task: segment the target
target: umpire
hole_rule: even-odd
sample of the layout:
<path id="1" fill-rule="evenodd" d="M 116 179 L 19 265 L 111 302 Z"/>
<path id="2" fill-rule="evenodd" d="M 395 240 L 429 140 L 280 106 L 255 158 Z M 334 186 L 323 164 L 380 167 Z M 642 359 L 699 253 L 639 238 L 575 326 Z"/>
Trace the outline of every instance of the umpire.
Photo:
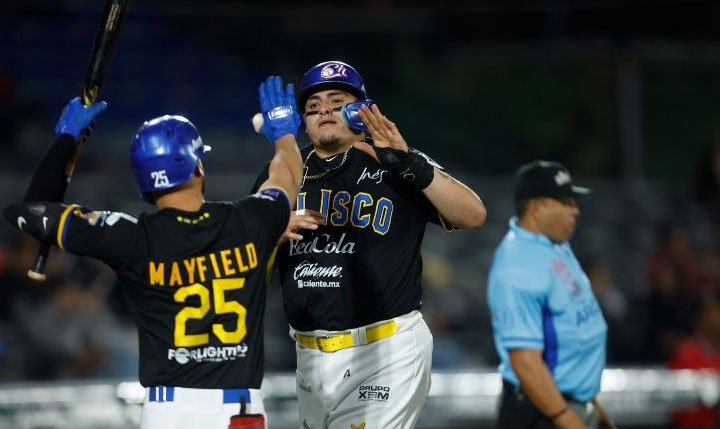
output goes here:
<path id="1" fill-rule="evenodd" d="M 588 279 L 567 241 L 572 237 L 580 211 L 574 199 L 590 193 L 589 189 L 574 186 L 568 170 L 558 162 L 536 161 L 519 167 L 515 175 L 515 198 L 516 216 L 509 221 L 509 230 L 496 250 L 489 273 L 488 294 L 495 343 L 501 362 L 499 370 L 504 378 L 497 427 L 506 429 L 587 428 L 615 428 L 614 424 L 595 398 L 600 389 L 601 374 L 605 365 L 607 326 Z"/>

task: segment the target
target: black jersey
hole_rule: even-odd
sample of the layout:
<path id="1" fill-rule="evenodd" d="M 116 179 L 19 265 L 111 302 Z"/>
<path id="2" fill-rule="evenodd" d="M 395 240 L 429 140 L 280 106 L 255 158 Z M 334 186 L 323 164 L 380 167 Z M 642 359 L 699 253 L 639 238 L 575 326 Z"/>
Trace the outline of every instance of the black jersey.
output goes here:
<path id="1" fill-rule="evenodd" d="M 135 218 L 123 213 L 90 211 L 72 205 L 64 211 L 58 230 L 58 244 L 68 252 L 100 259 L 116 271 L 122 290 L 139 330 L 139 381 L 145 386 L 159 385 L 195 388 L 260 388 L 263 375 L 263 334 L 267 261 L 287 224 L 290 208 L 284 193 L 274 189 L 268 189 L 237 202 L 205 203 L 197 213 L 167 209 Z"/>
<path id="2" fill-rule="evenodd" d="M 427 221 L 440 223 L 438 212 L 423 194 L 392 175 L 370 156 L 355 148 L 327 160 L 320 159 L 309 147 L 302 150 L 305 167 L 304 181 L 297 199 L 297 209 L 311 209 L 325 214 L 327 222 L 316 230 L 302 230 L 303 241 L 291 240 L 278 249 L 277 260 L 283 291 L 284 308 L 290 325 L 297 330 L 341 330 L 365 325 L 398 316 L 420 308 L 422 297 L 421 281 L 422 265 L 420 250 Z M 256 187 L 267 178 L 267 170 L 256 180 Z"/>

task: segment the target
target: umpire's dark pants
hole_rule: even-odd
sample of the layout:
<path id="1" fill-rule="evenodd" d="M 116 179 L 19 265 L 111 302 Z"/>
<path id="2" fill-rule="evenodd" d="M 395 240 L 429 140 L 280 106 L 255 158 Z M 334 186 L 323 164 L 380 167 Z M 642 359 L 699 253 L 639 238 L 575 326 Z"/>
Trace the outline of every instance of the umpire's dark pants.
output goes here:
<path id="1" fill-rule="evenodd" d="M 496 429 L 555 429 L 556 427 L 551 420 L 546 417 L 532 402 L 524 393 L 521 388 L 503 379 L 503 387 L 499 406 L 499 410 Z M 597 428 L 597 419 L 594 412 L 591 407 L 588 407 L 588 403 L 582 403 L 567 395 L 563 395 L 568 401 L 568 405 L 571 410 L 575 412 L 585 421 L 589 428 Z"/>

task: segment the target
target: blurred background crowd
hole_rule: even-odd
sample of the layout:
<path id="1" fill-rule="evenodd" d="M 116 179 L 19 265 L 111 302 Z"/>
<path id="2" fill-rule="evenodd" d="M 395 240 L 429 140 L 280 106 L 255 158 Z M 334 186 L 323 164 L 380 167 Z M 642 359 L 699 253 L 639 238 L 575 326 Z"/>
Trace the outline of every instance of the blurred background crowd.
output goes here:
<path id="1" fill-rule="evenodd" d="M 67 198 L 90 207 L 138 213 L 145 209 L 132 180 L 127 152 L 134 131 L 144 120 L 164 114 L 188 115 L 213 149 L 205 161 L 213 199 L 235 199 L 247 194 L 255 176 L 270 156 L 270 147 L 251 131 L 250 118 L 258 109 L 257 84 L 271 73 L 297 83 L 306 69 L 322 60 L 339 59 L 354 65 L 365 79 L 368 94 L 398 126 L 410 144 L 426 152 L 474 189 L 488 205 L 488 224 L 480 231 L 446 233 L 431 226 L 424 243 L 424 312 L 435 335 L 436 369 L 487 368 L 497 365 L 485 298 L 487 267 L 513 213 L 512 172 L 522 163 L 539 158 L 561 161 L 574 173 L 576 183 L 595 189 L 591 197 L 580 203 L 581 219 L 572 244 L 589 277 L 610 326 L 608 366 L 720 367 L 720 25 L 720 3 L 689 0 L 625 1 L 596 0 L 430 1 L 371 0 L 346 2 L 133 0 L 101 95 L 110 105 L 82 152 Z M 0 382 L 136 377 L 136 335 L 116 289 L 114 275 L 92 261 L 53 253 L 47 283 L 32 283 L 24 276 L 35 254 L 35 242 L 0 226 Z M 78 94 L 103 2 L 96 0 L 3 0 L 0 9 L 0 200 L 6 204 L 22 196 L 32 170 L 53 138 L 52 129 L 66 101 Z M 281 305 L 278 285 L 273 281 L 268 299 L 267 366 L 270 371 L 294 370 L 294 355 Z"/>

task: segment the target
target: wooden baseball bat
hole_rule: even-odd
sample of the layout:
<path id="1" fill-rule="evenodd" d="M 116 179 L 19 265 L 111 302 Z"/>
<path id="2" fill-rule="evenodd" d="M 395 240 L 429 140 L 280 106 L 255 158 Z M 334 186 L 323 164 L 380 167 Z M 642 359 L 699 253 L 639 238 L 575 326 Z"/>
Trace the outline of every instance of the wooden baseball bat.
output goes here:
<path id="1" fill-rule="evenodd" d="M 82 101 L 85 106 L 89 106 L 97 101 L 98 95 L 108 70 L 109 66 L 117 41 L 122 23 L 130 0 L 106 0 L 105 8 L 102 21 L 96 32 L 89 62 L 85 76 L 82 91 Z M 46 277 L 45 271 L 50 245 L 43 243 L 38 251 L 33 267 L 27 272 L 28 277 L 37 281 L 44 281 Z M 65 172 L 65 179 L 61 194 L 57 196 L 56 201 L 62 201 L 74 170 L 80 148 L 86 137 L 81 135 L 69 160 Z"/>

